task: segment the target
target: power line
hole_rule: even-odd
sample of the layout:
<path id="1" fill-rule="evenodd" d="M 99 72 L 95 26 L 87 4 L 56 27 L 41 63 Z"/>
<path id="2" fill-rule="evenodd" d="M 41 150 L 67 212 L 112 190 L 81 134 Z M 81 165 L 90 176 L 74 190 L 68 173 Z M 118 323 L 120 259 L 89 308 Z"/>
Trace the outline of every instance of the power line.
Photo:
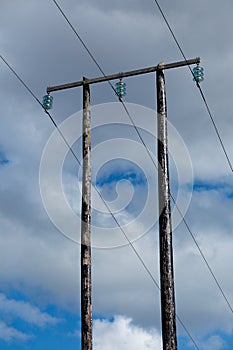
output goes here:
<path id="1" fill-rule="evenodd" d="M 39 103 L 42 108 L 44 108 L 41 102 L 40 101 L 32 91 L 26 84 L 22 79 L 10 65 L 1 54 L 0 57 L 2 60 L 7 66 L 15 76 L 21 83 L 31 95 L 37 102 L 38 103 Z"/>
<path id="2" fill-rule="evenodd" d="M 58 131 L 66 145 L 71 152 L 77 162 L 79 166 L 81 166 L 81 162 L 80 161 L 69 144 L 64 135 L 60 129 L 58 125 L 52 116 L 48 111 L 44 109 L 43 105 L 33 92 L 23 80 L 9 64 L 3 57 L 1 54 L 0 57 L 7 66 L 16 77 L 26 89 L 34 99 L 43 109 L 49 117 L 51 121 Z M 109 212 L 115 222 L 124 235 L 127 241 L 130 245 L 142 264 L 149 275 L 156 286 L 160 289 L 159 285 L 147 266 L 146 265 L 143 259 L 135 248 L 134 246 L 123 229 L 111 210 L 111 209 L 103 197 L 103 196 L 99 190 L 95 187 L 94 188 L 95 190 L 99 196 Z"/>
<path id="3" fill-rule="evenodd" d="M 58 125 L 50 113 L 46 110 L 44 108 L 41 102 L 40 101 L 28 86 L 23 80 L 9 64 L 3 57 L 1 54 L 0 57 L 3 61 L 8 67 L 11 71 L 27 90 L 30 94 L 43 109 L 49 117 L 51 121 L 58 131 L 66 145 L 71 152 L 77 162 L 79 166 L 81 166 L 81 162 L 80 161 L 69 144 L 64 135 L 60 129 Z M 94 188 L 95 190 L 100 197 L 113 219 L 117 225 L 124 235 L 126 239 L 131 246 L 141 262 L 153 281 L 155 285 L 159 288 L 159 285 L 146 265 L 143 260 L 143 259 L 137 251 L 116 218 L 112 212 L 111 209 L 103 197 L 100 191 L 95 187 Z"/>
<path id="4" fill-rule="evenodd" d="M 233 314 L 233 309 L 229 301 L 219 283 L 215 275 L 197 241 L 182 213 L 178 207 L 172 194 L 171 195 L 172 200 L 187 228 L 190 235 L 198 249 L 200 253 L 202 258 L 213 278 L 220 292 L 227 303 L 228 307 Z M 87 52 L 102 74 L 106 77 L 106 75 L 101 67 L 90 51 L 90 50 L 85 43 L 71 23 L 67 16 L 66 16 L 64 12 L 58 4 L 56 0 L 52 0 L 57 7 L 60 12 L 67 22 L 70 27 L 86 50 Z M 135 130 L 147 153 L 149 157 L 157 170 L 157 167 L 151 154 L 147 147 L 145 142 L 133 120 L 133 119 L 129 112 L 126 105 L 122 99 L 118 99 L 122 104 L 125 111 Z M 214 122 L 211 112 L 207 104 L 206 100 L 199 84 L 197 84 L 207 108 L 209 115 L 214 126 L 220 142 L 222 146 L 230 167 L 233 172 L 233 168 L 230 161 L 215 123 Z M 187 59 L 178 41 L 175 36 L 175 35 L 166 18 L 158 2 L 155 0 L 164 19 L 185 61 L 187 62 Z M 108 82 L 115 94 L 116 94 L 116 90 L 109 80 Z M 188 65 L 189 68 L 193 76 L 194 76 L 190 66 Z"/>
<path id="5" fill-rule="evenodd" d="M 194 242 L 202 257 L 205 262 L 206 265 L 216 284 L 226 302 L 228 306 L 232 313 L 233 313 L 233 309 L 226 295 L 216 277 L 205 256 L 198 243 L 195 237 L 190 229 L 190 228 L 185 218 L 183 218 L 183 221 L 186 227 Z M 177 206 L 177 209 L 179 212 L 181 214 L 180 210 Z"/>
<path id="6" fill-rule="evenodd" d="M 219 132 L 215 122 L 214 120 L 208 104 L 205 96 L 204 95 L 203 91 L 200 85 L 198 83 L 197 85 L 199 90 L 205 105 L 214 128 L 217 135 L 220 143 L 222 147 L 224 153 L 226 157 L 228 163 L 230 167 L 232 172 L 233 172 L 233 167 L 231 162 L 227 153 L 224 145 Z"/>
<path id="7" fill-rule="evenodd" d="M 44 107 L 40 100 L 39 100 L 33 92 L 23 80 L 16 72 L 11 66 L 5 59 L 1 54 L 0 57 L 2 60 L 7 66 L 15 76 L 21 83 L 29 93 L 39 105 L 43 108 L 45 112 L 49 117 L 54 126 L 56 127 L 63 140 L 77 161 L 79 162 L 78 158 L 77 157 L 72 149 L 65 138 L 59 127 L 54 119 L 48 111 L 44 109 Z"/>
<path id="8" fill-rule="evenodd" d="M 228 155 L 225 147 L 220 134 L 217 127 L 206 99 L 199 83 L 196 84 L 199 90 L 201 96 L 206 107 L 207 111 L 208 114 L 212 123 L 218 139 L 222 148 L 224 154 L 226 158 L 228 164 L 232 172 L 233 172 L 233 166 Z M 158 1 L 154 0 L 154 1 L 158 8 L 160 13 L 164 20 L 176 44 L 179 50 L 185 61 L 187 61 L 187 59 L 181 46 L 179 43 L 177 38 L 166 17 Z M 188 65 L 190 71 L 193 77 L 195 78 L 194 74 L 190 66 Z"/>
<path id="9" fill-rule="evenodd" d="M 46 110 L 44 108 L 41 102 L 40 101 L 28 86 L 23 80 L 9 64 L 3 57 L 1 54 L 0 57 L 3 61 L 8 67 L 11 71 L 27 90 L 30 94 L 43 109 L 49 117 L 51 121 L 58 131 L 66 145 L 71 152 L 77 162 L 79 166 L 81 166 L 81 162 L 80 161 L 69 144 L 64 135 L 60 129 L 58 125 L 50 113 Z M 109 212 L 115 222 L 124 235 L 126 239 L 131 246 L 137 256 L 148 273 L 156 286 L 159 288 L 159 285 L 148 268 L 140 255 L 135 248 L 125 232 L 116 218 L 111 210 L 111 209 L 103 197 L 103 196 L 99 190 L 95 187 L 94 188 L 95 190 L 99 196 Z"/>
<path id="10" fill-rule="evenodd" d="M 81 167 L 81 163 L 71 147 L 54 119 L 48 111 L 44 109 L 43 105 L 33 92 L 23 80 L 10 65 L 4 58 L 1 54 L 0 57 L 2 60 L 21 83 L 26 89 L 36 102 L 42 107 L 49 117 L 51 121 L 58 131 L 68 148 L 71 152 L 77 162 Z M 104 199 L 100 191 L 95 187 L 94 188 L 95 190 L 100 197 L 113 219 L 123 234 L 130 246 L 148 274 L 155 286 L 160 290 L 160 287 L 150 270 L 145 263 L 142 257 L 136 249 L 126 233 L 117 220 L 106 201 Z M 176 312 L 176 316 L 178 320 L 189 337 L 197 350 L 201 350 L 200 349 L 192 336 L 177 313 Z"/>
<path id="11" fill-rule="evenodd" d="M 78 38 L 82 44 L 85 49 L 88 53 L 91 58 L 95 63 L 103 75 L 105 76 L 105 74 L 101 67 L 98 63 L 97 61 L 91 52 L 88 48 L 84 41 L 83 41 L 81 37 L 78 33 L 77 31 L 72 24 L 62 9 L 59 5 L 56 0 L 52 0 L 65 19 L 69 25 L 72 30 Z"/>
<path id="12" fill-rule="evenodd" d="M 233 313 L 233 309 L 226 295 L 218 281 L 214 273 L 200 247 L 187 222 L 185 218 L 183 216 L 183 221 L 196 246 L 200 253 L 204 261 L 216 284 L 227 304 L 232 313 Z M 208 113 L 219 141 L 228 163 L 231 170 L 233 173 L 233 167 L 226 150 L 219 132 L 215 122 L 212 115 L 210 108 L 207 102 L 207 100 L 201 87 L 199 83 L 196 84 L 198 88 Z M 158 1 L 154 0 L 172 36 L 179 50 L 185 61 L 187 61 L 187 59 L 181 46 L 178 41 L 178 40 L 167 19 Z M 189 64 L 188 67 L 192 75 L 194 76 L 194 74 Z M 182 216 L 180 209 L 176 206 L 179 213 Z M 174 198 L 172 198 L 173 200 L 174 202 Z"/>

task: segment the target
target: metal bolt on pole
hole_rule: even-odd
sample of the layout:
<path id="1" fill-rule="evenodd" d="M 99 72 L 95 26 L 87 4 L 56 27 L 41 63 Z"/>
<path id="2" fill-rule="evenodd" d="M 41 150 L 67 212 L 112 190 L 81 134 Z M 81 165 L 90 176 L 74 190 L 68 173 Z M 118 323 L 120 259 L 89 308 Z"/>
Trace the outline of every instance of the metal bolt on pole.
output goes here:
<path id="1" fill-rule="evenodd" d="M 167 122 L 167 114 L 166 97 L 164 73 L 162 68 L 157 70 L 156 78 L 157 88 L 157 117 L 158 151 L 158 176 L 159 198 L 159 226 L 160 248 L 160 271 L 161 293 L 162 334 L 163 344 L 163 350 L 177 350 L 176 320 L 175 307 L 174 279 L 173 264 L 172 233 L 170 199 L 169 176 L 168 151 Z"/>
<path id="2" fill-rule="evenodd" d="M 83 78 L 84 83 L 83 86 L 83 171 L 82 194 L 82 214 L 81 237 L 81 308 L 82 330 L 82 350 L 92 350 L 92 292 L 91 269 L 91 150 L 90 127 L 90 86 L 85 78 Z"/>

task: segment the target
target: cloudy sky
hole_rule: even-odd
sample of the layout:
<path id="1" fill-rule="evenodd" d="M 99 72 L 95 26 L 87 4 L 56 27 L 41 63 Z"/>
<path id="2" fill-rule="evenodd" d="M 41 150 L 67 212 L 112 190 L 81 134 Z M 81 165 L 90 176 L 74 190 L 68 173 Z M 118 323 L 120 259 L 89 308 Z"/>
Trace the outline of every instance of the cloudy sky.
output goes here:
<path id="1" fill-rule="evenodd" d="M 0 238 L 0 347 L 5 350 L 44 349 L 80 349 L 80 196 L 81 176 L 80 167 L 54 131 L 54 127 L 42 109 L 1 60 L 0 65 L 1 126 L 0 131 L 0 219 L 1 223 Z M 138 349 L 143 350 L 162 349 L 161 334 L 160 299 L 159 291 L 99 199 L 95 186 L 109 205 L 155 279 L 159 284 L 157 185 L 157 172 L 120 103 L 106 82 L 91 87 L 93 164 L 93 305 L 95 349 Z M 187 67 L 166 71 L 167 100 L 168 104 L 171 190 L 179 205 L 193 234 L 227 299 L 227 303 L 216 284 L 187 229 L 173 209 L 175 282 L 177 313 L 199 348 L 205 350 L 232 350 L 233 336 L 233 283 L 231 275 L 233 243 L 233 208 L 232 173 L 198 90 Z M 52 0 L 0 0 L 0 36 L 1 54 L 41 101 L 47 86 L 81 80 L 83 76 L 94 77 L 101 75 L 98 69 L 63 18 Z M 160 62 L 175 62 L 183 59 L 153 0 L 79 0 L 59 1 L 60 5 L 106 74 L 156 65 Z M 230 0 L 164 1 L 161 5 L 187 57 L 192 58 L 199 56 L 206 75 L 202 87 L 230 160 L 233 162 L 232 137 L 232 90 L 233 74 L 232 21 L 233 5 Z M 156 163 L 156 94 L 154 73 L 144 76 L 125 79 L 127 90 L 125 101 L 132 117 Z M 82 88 L 53 93 L 54 106 L 51 112 L 80 159 L 81 153 Z M 178 324 L 178 344 L 180 350 L 195 349 L 194 345 L 182 326 Z"/>

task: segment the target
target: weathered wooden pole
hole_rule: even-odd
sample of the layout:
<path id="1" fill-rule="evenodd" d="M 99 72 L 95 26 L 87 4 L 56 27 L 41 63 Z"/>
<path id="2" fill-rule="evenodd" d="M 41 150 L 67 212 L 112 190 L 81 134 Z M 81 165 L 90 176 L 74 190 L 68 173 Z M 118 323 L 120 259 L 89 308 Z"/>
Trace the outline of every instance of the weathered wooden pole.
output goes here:
<path id="1" fill-rule="evenodd" d="M 154 66 L 121 73 L 113 74 L 90 79 L 83 78 L 83 80 L 55 86 L 47 87 L 47 93 L 83 86 L 83 175 L 82 198 L 82 216 L 81 239 L 81 295 L 82 341 L 82 350 L 92 350 L 92 300 L 91 277 L 91 153 L 90 130 L 90 85 L 107 81 L 149 73 L 157 71 L 158 131 L 158 159 L 159 163 L 158 178 L 159 185 L 160 235 L 160 255 L 161 289 L 162 319 L 163 341 L 163 346 L 164 350 L 177 350 L 175 309 L 174 285 L 173 268 L 172 241 L 169 182 L 167 144 L 167 137 L 165 84 L 163 71 L 188 65 L 200 63 L 200 57 L 193 59 Z"/>
<path id="2" fill-rule="evenodd" d="M 91 151 L 90 128 L 90 87 L 87 80 L 83 78 L 84 83 L 83 86 L 83 167 L 82 190 L 82 214 L 81 237 L 81 309 L 82 331 L 82 350 L 92 350 L 92 294 L 91 271 Z"/>
<path id="3" fill-rule="evenodd" d="M 177 350 L 176 322 L 175 305 L 174 279 L 173 264 L 172 231 L 171 219 L 170 200 L 169 172 L 168 155 L 167 121 L 167 116 L 166 97 L 164 73 L 161 64 L 161 69 L 158 69 L 156 73 L 157 93 L 157 125 L 158 147 L 158 176 L 159 198 L 159 216 L 160 258 L 160 272 L 161 294 L 162 333 L 163 345 L 163 350 Z"/>

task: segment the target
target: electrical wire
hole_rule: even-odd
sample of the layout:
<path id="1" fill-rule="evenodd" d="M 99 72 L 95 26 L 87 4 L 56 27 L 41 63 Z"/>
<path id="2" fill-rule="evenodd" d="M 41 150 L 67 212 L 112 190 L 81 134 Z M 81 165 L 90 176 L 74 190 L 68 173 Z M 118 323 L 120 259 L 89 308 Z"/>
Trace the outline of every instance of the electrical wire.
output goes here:
<path id="1" fill-rule="evenodd" d="M 185 218 L 183 218 L 183 221 L 188 231 L 192 238 L 204 261 L 217 286 L 226 302 L 231 312 L 233 313 L 233 309 L 226 295 L 217 279 L 204 254 L 199 245 L 188 224 Z M 183 215 L 177 205 L 176 207 L 180 215 Z"/>
<path id="2" fill-rule="evenodd" d="M 223 297 L 231 311 L 233 314 L 233 309 L 227 297 L 219 283 L 216 276 L 207 260 L 196 239 L 192 231 L 179 208 L 178 207 L 172 194 L 170 194 L 171 198 L 181 217 L 190 235 L 198 249 L 204 262 L 206 265 L 216 284 L 216 285 Z M 94 57 L 90 50 L 85 43 L 71 23 L 67 16 L 66 16 L 64 12 L 58 4 L 56 0 L 52 0 L 56 6 L 71 28 L 74 33 L 77 37 L 86 50 L 89 55 L 98 68 L 105 78 L 106 74 L 97 61 Z M 147 147 L 145 142 L 132 118 L 126 105 L 120 97 L 119 100 L 122 104 L 125 111 L 135 130 L 147 153 L 149 157 L 153 163 L 156 169 L 158 169 L 151 154 Z M 207 108 L 208 112 L 217 134 L 220 142 L 222 146 L 230 167 L 233 172 L 233 168 L 222 141 L 216 125 L 213 118 L 203 93 L 199 84 L 197 82 L 197 85 L 200 91 Z M 164 19 L 183 57 L 187 63 L 187 59 L 182 49 L 163 12 L 157 0 L 155 0 Z M 116 94 L 116 90 L 110 81 L 108 81 L 109 85 Z M 188 66 L 194 78 L 194 74 L 189 64 Z"/>
<path id="3" fill-rule="evenodd" d="M 8 67 L 11 71 L 27 90 L 30 94 L 43 109 L 49 117 L 51 121 L 58 131 L 66 145 L 71 152 L 80 167 L 81 167 L 81 163 L 72 148 L 69 144 L 61 130 L 56 122 L 50 113 L 45 109 L 43 105 L 33 92 L 23 80 L 9 64 L 3 57 L 1 54 L 0 57 L 3 61 Z M 112 212 L 111 209 L 103 197 L 100 191 L 95 187 L 94 188 L 94 189 L 100 197 L 106 208 L 109 212 L 115 222 L 124 235 L 126 239 L 133 249 L 135 253 L 150 276 L 156 286 L 159 288 L 159 285 L 148 268 L 144 262 L 142 258 L 135 248 L 125 232 Z"/>
<path id="4" fill-rule="evenodd" d="M 5 59 L 1 54 L 0 57 L 2 60 L 21 83 L 26 89 L 33 98 L 43 109 L 49 117 L 51 121 L 58 131 L 62 138 L 65 143 L 79 165 L 80 166 L 81 166 L 81 162 L 80 161 L 69 144 L 56 122 L 50 113 L 46 110 L 45 109 L 43 105 L 33 92 L 24 81 L 16 72 Z M 144 268 L 148 274 L 152 281 L 160 291 L 160 287 L 158 283 L 144 261 L 142 257 L 136 249 L 126 233 L 119 223 L 118 221 L 112 212 L 111 209 L 103 197 L 100 191 L 94 186 L 94 188 L 96 192 L 99 196 L 115 222 L 123 234 L 132 249 Z M 190 333 L 178 314 L 176 312 L 176 317 L 180 323 L 190 339 L 197 350 L 200 350 L 196 342 Z"/>
<path id="5" fill-rule="evenodd" d="M 201 96 L 206 107 L 208 115 L 209 115 L 211 121 L 222 149 L 225 156 L 228 164 L 231 170 L 232 173 L 233 171 L 233 166 L 228 155 L 225 147 L 220 134 L 218 130 L 217 126 L 212 115 L 212 113 L 205 97 L 202 89 L 199 83 L 196 84 L 199 90 Z M 185 61 L 187 62 L 187 59 L 181 46 L 179 43 L 177 38 L 166 17 L 165 14 L 157 0 L 154 0 L 154 1 L 158 8 L 160 13 L 164 20 L 181 54 Z M 189 64 L 188 67 L 193 77 L 195 78 L 194 74 Z"/>
<path id="6" fill-rule="evenodd" d="M 66 145 L 71 152 L 80 167 L 81 167 L 81 163 L 80 161 L 69 144 L 61 130 L 56 122 L 50 113 L 46 110 L 45 109 L 43 105 L 40 101 L 28 86 L 23 80 L 9 64 L 3 57 L 1 54 L 0 57 L 3 61 L 8 67 L 11 71 L 27 90 L 30 94 L 43 109 L 49 117 L 51 121 L 58 131 Z M 94 187 L 94 189 L 100 197 L 106 208 L 109 212 L 119 229 L 121 230 L 125 237 L 127 241 L 131 246 L 137 256 L 146 270 L 156 286 L 159 288 L 159 285 L 148 268 L 143 260 L 143 259 L 135 248 L 125 232 L 116 218 L 112 212 L 111 209 L 103 197 L 101 193 L 97 188 L 98 187 Z"/>
<path id="7" fill-rule="evenodd" d="M 183 216 L 183 221 L 196 246 L 200 253 L 204 261 L 216 284 L 227 304 L 231 312 L 233 313 L 233 309 L 226 295 L 218 281 L 214 273 L 200 247 L 187 222 L 185 218 Z M 221 146 L 224 153 L 229 166 L 232 172 L 233 172 L 233 167 L 226 150 L 216 124 L 213 117 L 209 106 L 207 102 L 207 100 L 201 87 L 199 83 L 197 82 L 197 86 L 207 110 L 209 116 L 213 125 L 214 129 L 219 140 Z M 158 8 L 160 13 L 164 20 L 177 46 L 182 56 L 187 63 L 187 59 L 181 46 L 179 43 L 177 38 L 166 17 L 165 14 L 157 0 L 154 0 L 154 1 Z M 193 77 L 195 78 L 194 74 L 189 64 L 188 67 Z M 182 216 L 180 209 L 176 206 L 177 209 L 180 215 Z"/>
<path id="8" fill-rule="evenodd" d="M 71 147 L 68 143 L 60 129 L 54 119 L 48 111 L 44 109 L 44 107 L 40 100 L 39 100 L 33 92 L 23 80 L 10 65 L 1 54 L 0 57 L 2 60 L 7 66 L 15 76 L 21 83 L 29 93 L 35 100 L 44 110 L 45 112 L 49 117 L 54 126 L 56 127 L 63 140 L 77 161 L 79 162 L 78 158 L 77 157 Z"/>

